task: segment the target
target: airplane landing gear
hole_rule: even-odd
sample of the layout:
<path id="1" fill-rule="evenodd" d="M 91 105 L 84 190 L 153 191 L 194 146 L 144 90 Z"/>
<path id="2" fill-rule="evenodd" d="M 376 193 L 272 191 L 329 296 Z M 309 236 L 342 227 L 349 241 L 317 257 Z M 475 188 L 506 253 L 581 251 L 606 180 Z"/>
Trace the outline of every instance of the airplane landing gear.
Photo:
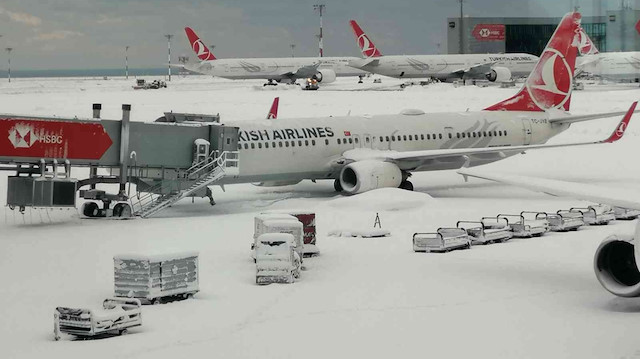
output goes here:
<path id="1" fill-rule="evenodd" d="M 212 195 L 212 193 L 211 189 L 207 187 L 206 194 L 210 201 L 210 205 L 212 206 L 216 205 L 216 203 Z"/>
<path id="2" fill-rule="evenodd" d="M 336 192 L 342 192 L 343 190 L 339 179 L 336 179 L 334 182 L 334 188 Z"/>
<path id="3" fill-rule="evenodd" d="M 404 190 L 413 191 L 414 189 L 413 184 L 409 181 L 407 180 L 403 180 L 405 181 L 402 181 L 399 187 L 399 188 Z"/>
<path id="4" fill-rule="evenodd" d="M 360 75 L 362 76 L 357 76 L 359 77 L 358 84 L 364 83 L 363 82 L 363 77 L 365 76 Z"/>
<path id="5" fill-rule="evenodd" d="M 265 86 L 275 86 L 278 84 L 276 83 L 275 83 L 273 79 L 268 79 L 268 82 L 262 85 Z"/>

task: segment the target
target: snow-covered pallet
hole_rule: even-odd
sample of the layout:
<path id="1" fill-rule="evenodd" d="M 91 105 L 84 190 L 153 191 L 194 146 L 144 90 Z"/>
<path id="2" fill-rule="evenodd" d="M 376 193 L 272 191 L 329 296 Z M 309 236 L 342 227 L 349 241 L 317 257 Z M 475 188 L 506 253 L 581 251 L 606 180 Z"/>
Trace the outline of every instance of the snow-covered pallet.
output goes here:
<path id="1" fill-rule="evenodd" d="M 82 337 L 93 337 L 110 334 L 117 335 L 126 334 L 129 328 L 140 326 L 142 324 L 141 315 L 141 302 L 137 299 L 129 299 L 115 298 L 104 300 L 102 308 L 95 309 L 79 309 L 64 307 L 57 307 L 54 313 L 54 339 L 59 340 L 62 334 L 67 334 Z"/>
<path id="2" fill-rule="evenodd" d="M 601 205 L 595 205 L 584 208 L 571 208 L 569 211 L 582 214 L 585 223 L 591 225 L 605 225 L 612 221 L 616 219 L 614 211 L 611 206 L 605 205 L 599 204 Z"/>
<path id="3" fill-rule="evenodd" d="M 359 230 L 334 230 L 329 232 L 327 236 L 344 237 L 355 237 L 370 238 L 387 237 L 391 235 L 391 231 L 384 229 L 361 229 Z"/>
<path id="4" fill-rule="evenodd" d="M 575 230 L 586 224 L 583 219 L 583 215 L 579 212 L 573 212 L 565 210 L 558 210 L 555 214 L 551 213 L 546 213 L 546 219 L 548 220 L 550 227 L 550 231 L 559 232 Z"/>
<path id="5" fill-rule="evenodd" d="M 485 217 L 480 221 L 461 221 L 457 222 L 456 226 L 466 231 L 473 245 L 474 244 L 487 244 L 491 243 L 504 242 L 512 238 L 513 234 L 505 219 L 500 220 L 493 217 Z"/>
<path id="6" fill-rule="evenodd" d="M 504 214 L 500 214 L 496 217 L 499 219 L 502 218 L 507 220 L 508 224 L 512 231 L 514 237 L 527 238 L 541 236 L 549 231 L 549 223 L 545 217 L 536 217 L 540 215 L 546 216 L 546 213 L 540 212 L 523 211 L 518 215 Z"/>
<path id="7" fill-rule="evenodd" d="M 471 247 L 471 241 L 469 236 L 465 230 L 460 228 L 440 228 L 434 233 L 415 233 L 413 236 L 413 248 L 414 252 L 446 252 L 457 249 L 466 249 Z"/>
<path id="8" fill-rule="evenodd" d="M 159 304 L 165 299 L 189 298 L 199 291 L 198 252 L 182 253 L 149 256 L 131 255 L 120 255 L 114 257 L 114 277 L 115 297 L 122 297 L 137 298 L 146 303 Z"/>
<path id="9" fill-rule="evenodd" d="M 632 220 L 638 218 L 639 215 L 640 217 L 640 211 L 631 209 L 627 209 L 619 207 L 614 207 L 614 211 L 615 219 L 618 220 Z"/>

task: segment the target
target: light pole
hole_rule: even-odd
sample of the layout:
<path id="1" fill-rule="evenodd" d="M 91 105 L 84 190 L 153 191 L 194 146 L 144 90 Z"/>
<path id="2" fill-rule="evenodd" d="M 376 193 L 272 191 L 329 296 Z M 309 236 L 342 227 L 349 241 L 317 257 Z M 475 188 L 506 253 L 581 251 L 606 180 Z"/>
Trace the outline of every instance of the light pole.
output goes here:
<path id="1" fill-rule="evenodd" d="M 319 12 L 320 22 L 320 32 L 318 36 L 319 40 L 319 56 L 323 58 L 323 27 L 322 16 L 326 5 L 322 4 L 316 4 L 312 6 L 314 10 Z"/>
<path id="2" fill-rule="evenodd" d="M 125 69 L 126 79 L 130 78 L 129 77 L 128 59 L 128 50 L 130 46 L 125 46 Z"/>
<path id="3" fill-rule="evenodd" d="M 296 46 L 295 44 L 291 44 L 289 45 L 291 49 L 291 56 L 293 59 L 294 55 L 294 50 Z"/>
<path id="4" fill-rule="evenodd" d="M 11 82 L 11 59 L 10 54 L 11 56 L 11 51 L 14 49 L 10 47 L 7 47 L 5 50 L 7 51 L 8 57 L 8 82 Z"/>
<path id="5" fill-rule="evenodd" d="M 463 25 L 463 0 L 458 0 L 460 4 L 460 11 L 459 30 L 459 34 L 460 38 L 459 45 L 459 53 L 462 54 L 464 53 L 464 47 L 463 43 L 464 39 L 463 38 L 464 34 Z"/>
<path id="6" fill-rule="evenodd" d="M 175 35 L 168 34 L 164 36 L 167 38 L 168 42 L 168 81 L 171 81 L 171 48 L 170 43 L 171 45 L 171 38 Z"/>

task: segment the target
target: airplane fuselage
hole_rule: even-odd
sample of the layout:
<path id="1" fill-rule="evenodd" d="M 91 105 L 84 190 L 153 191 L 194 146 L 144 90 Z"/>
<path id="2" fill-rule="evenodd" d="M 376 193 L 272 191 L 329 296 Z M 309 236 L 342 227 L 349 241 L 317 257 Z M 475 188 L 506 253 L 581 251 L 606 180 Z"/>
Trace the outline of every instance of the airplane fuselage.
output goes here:
<path id="1" fill-rule="evenodd" d="M 335 179 L 344 165 L 343 154 L 347 151 L 355 149 L 389 150 L 398 152 L 461 148 L 503 147 L 544 143 L 550 138 L 567 129 L 569 125 L 549 124 L 548 114 L 543 112 L 508 112 L 492 111 L 426 114 L 411 110 L 401 114 L 358 117 L 354 116 L 301 119 L 283 119 L 226 123 L 239 127 L 240 172 L 238 177 L 222 179 L 224 183 L 236 183 L 277 181 L 294 183 L 304 179 Z M 432 161 L 415 168 L 400 168 L 406 171 L 428 171 L 460 168 L 465 162 L 458 157 L 450 160 Z M 495 155 L 471 157 L 471 166 L 493 162 L 503 158 Z"/>
<path id="2" fill-rule="evenodd" d="M 640 52 L 617 52 L 601 53 L 582 56 L 577 59 L 577 67 L 583 71 L 593 75 L 608 79 L 615 80 L 640 81 Z"/>
<path id="3" fill-rule="evenodd" d="M 387 55 L 376 58 L 358 59 L 349 63 L 353 66 L 362 70 L 382 75 L 399 78 L 436 78 L 440 80 L 445 80 L 464 78 L 484 78 L 484 71 L 470 71 L 464 74 L 459 71 L 483 64 L 492 64 L 491 66 L 508 68 L 514 78 L 527 76 L 533 69 L 538 60 L 537 56 L 521 53 L 512 53 L 508 54 L 475 54 L 427 55 Z"/>
<path id="4" fill-rule="evenodd" d="M 317 70 L 329 69 L 334 70 L 337 77 L 356 76 L 364 76 L 367 72 L 348 66 L 349 62 L 356 59 L 355 57 L 293 57 L 291 58 L 250 58 L 228 59 L 219 59 L 207 61 L 198 64 L 186 66 L 186 68 L 193 71 L 209 75 L 230 79 L 266 79 L 277 80 L 290 79 L 289 73 L 295 73 L 300 69 L 306 67 L 311 67 L 320 62 Z"/>

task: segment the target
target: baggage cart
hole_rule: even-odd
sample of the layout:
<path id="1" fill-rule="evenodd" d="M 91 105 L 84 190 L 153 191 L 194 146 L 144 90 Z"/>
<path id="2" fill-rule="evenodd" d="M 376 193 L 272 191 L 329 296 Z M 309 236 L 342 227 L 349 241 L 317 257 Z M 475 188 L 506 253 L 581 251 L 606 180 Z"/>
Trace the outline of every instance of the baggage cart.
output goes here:
<path id="1" fill-rule="evenodd" d="M 294 249 L 302 259 L 304 252 L 303 225 L 296 217 L 289 215 L 280 215 L 280 218 L 274 216 L 270 218 L 264 217 L 260 221 L 257 231 L 254 235 L 254 242 L 252 246 L 252 257 L 255 262 L 255 249 L 257 245 L 258 238 L 263 234 L 268 233 L 288 233 L 293 235 L 295 244 Z"/>
<path id="2" fill-rule="evenodd" d="M 280 210 L 263 213 L 260 215 L 267 215 L 265 216 L 282 214 L 294 216 L 296 218 L 303 224 L 303 239 L 304 243 L 303 252 L 305 256 L 314 256 L 319 255 L 320 251 L 316 243 L 316 238 L 317 234 L 316 227 L 316 217 L 315 212 L 300 210 L 294 210 L 278 211 Z M 259 215 L 255 218 L 261 217 Z"/>
<path id="3" fill-rule="evenodd" d="M 190 298 L 199 291 L 199 268 L 197 252 L 180 253 L 147 256 L 143 255 L 120 255 L 114 257 L 114 277 L 115 297 L 139 298 L 143 303 L 159 304 L 165 301 Z"/>
<path id="4" fill-rule="evenodd" d="M 470 248 L 471 242 L 467 233 L 464 229 L 458 228 L 440 228 L 434 233 L 414 233 L 413 238 L 413 248 L 414 252 L 446 252 L 457 249 L 463 249 Z"/>
<path id="5" fill-rule="evenodd" d="M 301 262 L 301 258 L 295 250 L 296 245 L 294 235 L 287 233 L 267 233 L 259 236 L 256 245 L 256 284 L 284 283 L 293 283 L 295 279 L 300 278 Z"/>
<path id="6" fill-rule="evenodd" d="M 623 208 L 619 207 L 614 207 L 614 211 L 615 219 L 618 220 L 630 220 L 637 219 L 640 215 L 640 211 L 636 210 Z"/>
<path id="7" fill-rule="evenodd" d="M 513 234 L 505 218 L 497 220 L 494 218 L 485 217 L 480 221 L 458 221 L 456 225 L 457 227 L 465 230 L 469 236 L 472 244 L 484 244 L 504 242 L 512 238 Z"/>
<path id="8" fill-rule="evenodd" d="M 568 210 L 559 210 L 555 213 L 546 213 L 546 219 L 548 220 L 549 224 L 550 231 L 557 232 L 576 231 L 585 224 L 582 214 L 578 212 L 572 212 Z"/>
<path id="9" fill-rule="evenodd" d="M 536 220 L 536 216 L 541 215 L 541 216 L 546 214 L 542 212 L 523 211 L 519 215 L 507 214 L 500 214 L 496 217 L 506 219 L 508 224 L 512 231 L 514 237 L 523 238 L 538 237 L 549 231 L 549 223 L 545 217 Z"/>
<path id="10" fill-rule="evenodd" d="M 127 333 L 129 328 L 140 326 L 142 324 L 141 315 L 141 304 L 140 300 L 133 298 L 114 298 L 104 300 L 102 308 L 94 309 L 80 309 L 64 307 L 57 307 L 54 312 L 54 338 L 56 341 L 60 339 L 62 334 L 67 334 L 86 338 L 107 335 L 122 335 Z"/>
<path id="11" fill-rule="evenodd" d="M 605 205 L 599 204 L 601 205 L 594 205 L 582 208 L 573 207 L 569 210 L 576 213 L 582 213 L 585 224 L 592 225 L 607 225 L 610 221 L 615 220 L 615 214 L 613 209 L 611 206 Z"/>

